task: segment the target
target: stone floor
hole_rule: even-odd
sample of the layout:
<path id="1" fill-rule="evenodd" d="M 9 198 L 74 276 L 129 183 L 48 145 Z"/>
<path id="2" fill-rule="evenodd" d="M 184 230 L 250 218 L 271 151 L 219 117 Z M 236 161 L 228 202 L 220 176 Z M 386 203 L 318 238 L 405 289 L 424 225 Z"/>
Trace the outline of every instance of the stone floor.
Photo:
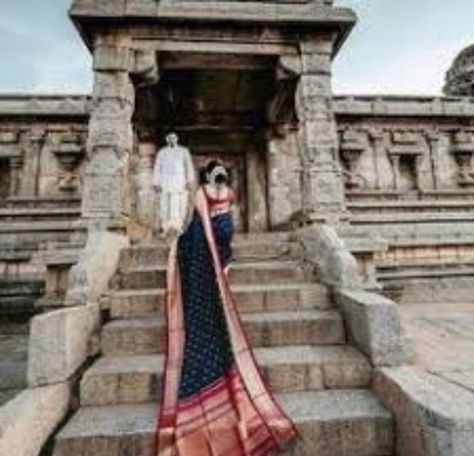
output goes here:
<path id="1" fill-rule="evenodd" d="M 415 361 L 416 365 L 439 377 L 456 384 L 474 393 L 474 303 L 468 304 L 422 304 L 401 306 L 402 320 L 407 332 L 414 340 L 416 344 L 416 356 Z"/>

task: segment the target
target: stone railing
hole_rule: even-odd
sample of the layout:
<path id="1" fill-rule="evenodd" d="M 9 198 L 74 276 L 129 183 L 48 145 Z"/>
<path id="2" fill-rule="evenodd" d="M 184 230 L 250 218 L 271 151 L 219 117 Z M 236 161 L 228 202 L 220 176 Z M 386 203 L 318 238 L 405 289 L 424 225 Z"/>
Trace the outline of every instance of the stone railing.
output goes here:
<path id="1" fill-rule="evenodd" d="M 58 425 L 77 403 L 74 393 L 74 388 L 79 376 L 89 360 L 98 353 L 101 318 L 99 298 L 107 290 L 110 279 L 117 267 L 120 249 L 129 245 L 129 239 L 126 233 L 117 227 L 107 226 L 90 222 L 86 245 L 82 250 L 44 253 L 48 258 L 43 258 L 51 267 L 50 274 L 52 283 L 56 280 L 67 283 L 66 292 L 61 301 L 44 298 L 44 312 L 33 317 L 30 324 L 27 377 L 29 387 L 0 408 L 0 454 L 10 454 L 18 456 L 36 456 Z M 53 287 L 53 294 L 59 290 Z"/>
<path id="2" fill-rule="evenodd" d="M 314 268 L 319 279 L 331 288 L 335 305 L 339 308 L 344 319 L 350 341 L 362 352 L 366 355 L 373 365 L 377 367 L 383 366 L 400 365 L 408 360 L 408 342 L 403 333 L 397 305 L 392 301 L 378 294 L 364 290 L 364 281 L 359 272 L 356 260 L 337 233 L 334 227 L 324 224 L 314 224 L 300 229 L 297 234 L 305 249 L 305 260 Z"/>

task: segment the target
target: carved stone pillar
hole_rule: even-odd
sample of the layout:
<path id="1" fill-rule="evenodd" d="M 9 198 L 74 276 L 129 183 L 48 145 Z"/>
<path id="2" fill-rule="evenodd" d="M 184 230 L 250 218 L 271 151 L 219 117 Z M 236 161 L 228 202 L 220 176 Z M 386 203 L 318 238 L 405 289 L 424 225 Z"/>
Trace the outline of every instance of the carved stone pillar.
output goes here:
<path id="1" fill-rule="evenodd" d="M 132 63 L 132 51 L 128 46 L 112 45 L 97 45 L 94 52 L 94 81 L 92 111 L 90 118 L 87 145 L 87 154 L 88 160 L 84 174 L 84 185 L 82 207 L 82 215 L 86 218 L 117 218 L 129 212 L 126 196 L 124 192 L 128 186 L 127 178 L 128 174 L 128 159 L 133 146 L 133 134 L 131 120 L 134 108 L 135 91 L 130 78 L 130 71 Z"/>
<path id="2" fill-rule="evenodd" d="M 129 38 L 112 37 L 111 41 L 106 37 L 96 43 L 94 51 L 94 82 L 92 110 L 90 118 L 87 145 L 88 162 L 84 174 L 84 184 L 82 208 L 83 217 L 93 219 L 117 219 L 124 215 L 129 216 L 131 212 L 131 197 L 129 159 L 134 143 L 132 120 L 135 103 L 135 88 L 132 82 L 132 76 L 136 84 L 149 83 L 157 78 L 157 68 L 155 54 L 151 51 L 131 49 Z"/>
<path id="3" fill-rule="evenodd" d="M 156 209 L 158 199 L 156 193 L 153 188 L 152 181 L 152 176 L 154 160 L 157 150 L 155 143 L 151 142 L 145 142 L 140 144 L 138 150 L 139 160 L 137 166 L 137 171 L 135 176 L 137 200 L 136 211 L 140 221 L 150 227 L 154 227 L 156 219 L 157 207 Z"/>
<path id="4" fill-rule="evenodd" d="M 47 132 L 42 128 L 38 126 L 30 129 L 21 136 L 20 141 L 23 157 L 24 157 L 18 194 L 22 196 L 38 196 L 39 190 L 39 171 L 41 156 L 41 152 Z"/>
<path id="5" fill-rule="evenodd" d="M 385 170 L 383 164 L 384 159 L 386 163 L 386 156 L 385 137 L 384 133 L 381 129 L 377 128 L 373 128 L 369 130 L 368 135 L 369 138 L 372 143 L 374 154 L 375 188 L 376 190 L 380 190 L 384 187 L 382 184 L 383 181 L 382 176 Z"/>
<path id="6" fill-rule="evenodd" d="M 299 124 L 298 133 L 298 138 L 303 170 L 303 210 L 308 221 L 339 221 L 343 218 L 348 218 L 345 208 L 344 185 L 341 167 L 337 159 L 337 132 L 335 119 L 332 106 L 331 76 L 330 72 L 331 62 L 332 38 L 327 40 L 310 43 L 301 43 L 301 74 L 297 85 L 295 106 Z"/>
<path id="7" fill-rule="evenodd" d="M 401 181 L 400 172 L 400 155 L 396 154 L 389 154 L 389 159 L 392 166 L 393 176 L 393 189 L 395 190 L 399 190 L 400 188 L 400 179 Z"/>
<path id="8" fill-rule="evenodd" d="M 431 161 L 431 165 L 433 174 L 433 187 L 435 190 L 438 189 L 439 162 L 438 157 L 438 152 L 439 142 L 440 136 L 438 131 L 427 131 L 425 137 L 429 148 Z"/>

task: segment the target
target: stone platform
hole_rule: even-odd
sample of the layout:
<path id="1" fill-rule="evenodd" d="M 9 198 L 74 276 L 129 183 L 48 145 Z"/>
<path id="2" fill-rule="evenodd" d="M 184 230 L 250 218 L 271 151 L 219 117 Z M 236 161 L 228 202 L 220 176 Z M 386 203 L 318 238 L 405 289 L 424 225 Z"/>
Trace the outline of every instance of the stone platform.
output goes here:
<path id="1" fill-rule="evenodd" d="M 407 332 L 416 342 L 415 364 L 419 367 L 460 386 L 474 393 L 474 303 L 458 304 L 451 303 L 449 304 L 425 304 L 409 305 L 400 307 L 402 317 Z"/>

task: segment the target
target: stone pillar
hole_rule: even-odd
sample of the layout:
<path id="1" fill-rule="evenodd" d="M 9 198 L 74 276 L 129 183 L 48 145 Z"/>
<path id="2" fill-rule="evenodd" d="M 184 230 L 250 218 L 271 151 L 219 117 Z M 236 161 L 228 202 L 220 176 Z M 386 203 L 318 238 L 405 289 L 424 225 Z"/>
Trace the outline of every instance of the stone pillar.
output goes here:
<path id="1" fill-rule="evenodd" d="M 299 124 L 298 139 L 303 169 L 303 210 L 305 214 L 305 218 L 311 221 L 328 221 L 337 222 L 348 217 L 345 207 L 344 187 L 342 171 L 337 156 L 337 132 L 335 119 L 332 107 L 331 72 L 331 57 L 333 42 L 332 36 L 328 36 L 317 41 L 300 43 L 301 49 L 301 73 L 297 84 L 295 106 Z"/>
<path id="2" fill-rule="evenodd" d="M 393 173 L 393 189 L 395 190 L 399 190 L 400 188 L 400 179 L 401 181 L 400 172 L 400 155 L 396 154 L 389 154 L 390 164 L 391 162 Z"/>
<path id="3" fill-rule="evenodd" d="M 269 132 L 268 137 L 267 159 L 268 199 L 269 222 L 270 228 L 275 230 L 288 229 L 292 223 L 298 220 L 301 214 L 302 206 L 302 190 L 301 179 L 302 167 L 297 145 L 296 135 L 293 131 L 289 131 L 281 135 L 276 135 Z"/>
<path id="4" fill-rule="evenodd" d="M 253 232 L 267 231 L 268 227 L 266 196 L 266 178 L 264 158 L 258 147 L 252 148 L 248 146 L 246 154 L 246 175 L 247 187 L 248 231 Z"/>
<path id="5" fill-rule="evenodd" d="M 137 197 L 136 212 L 139 220 L 151 228 L 156 225 L 156 218 L 158 198 L 152 184 L 152 178 L 154 159 L 158 150 L 154 142 L 144 142 L 139 144 L 138 151 L 138 159 L 137 170 L 135 178 L 136 192 Z"/>
<path id="6" fill-rule="evenodd" d="M 23 165 L 21 179 L 19 183 L 19 189 L 18 194 L 22 196 L 38 196 L 39 190 L 39 173 L 42 147 L 46 136 L 46 131 L 41 127 L 33 127 L 22 135 L 20 141 L 23 158 Z"/>
<path id="7" fill-rule="evenodd" d="M 384 134 L 382 130 L 375 128 L 369 130 L 368 134 L 372 145 L 374 156 L 374 170 L 375 176 L 374 185 L 374 189 L 379 190 L 385 187 L 381 182 L 382 174 L 386 174 L 386 170 L 380 162 L 384 159 L 386 162 L 386 151 L 384 141 Z"/>
<path id="8" fill-rule="evenodd" d="M 128 214 L 130 210 L 128 186 L 128 168 L 129 156 L 133 147 L 133 133 L 131 121 L 134 109 L 135 91 L 130 77 L 133 61 L 133 52 L 126 43 L 117 42 L 112 44 L 97 44 L 94 51 L 94 81 L 92 110 L 90 118 L 87 145 L 87 161 L 84 174 L 84 185 L 82 207 L 82 216 L 89 219 L 116 219 Z"/>
<path id="9" fill-rule="evenodd" d="M 439 132 L 434 130 L 432 131 L 427 131 L 425 135 L 426 140 L 428 144 L 432 170 L 433 176 L 432 175 L 433 182 L 433 186 L 434 190 L 438 190 L 438 173 L 439 165 L 438 160 Z"/>

